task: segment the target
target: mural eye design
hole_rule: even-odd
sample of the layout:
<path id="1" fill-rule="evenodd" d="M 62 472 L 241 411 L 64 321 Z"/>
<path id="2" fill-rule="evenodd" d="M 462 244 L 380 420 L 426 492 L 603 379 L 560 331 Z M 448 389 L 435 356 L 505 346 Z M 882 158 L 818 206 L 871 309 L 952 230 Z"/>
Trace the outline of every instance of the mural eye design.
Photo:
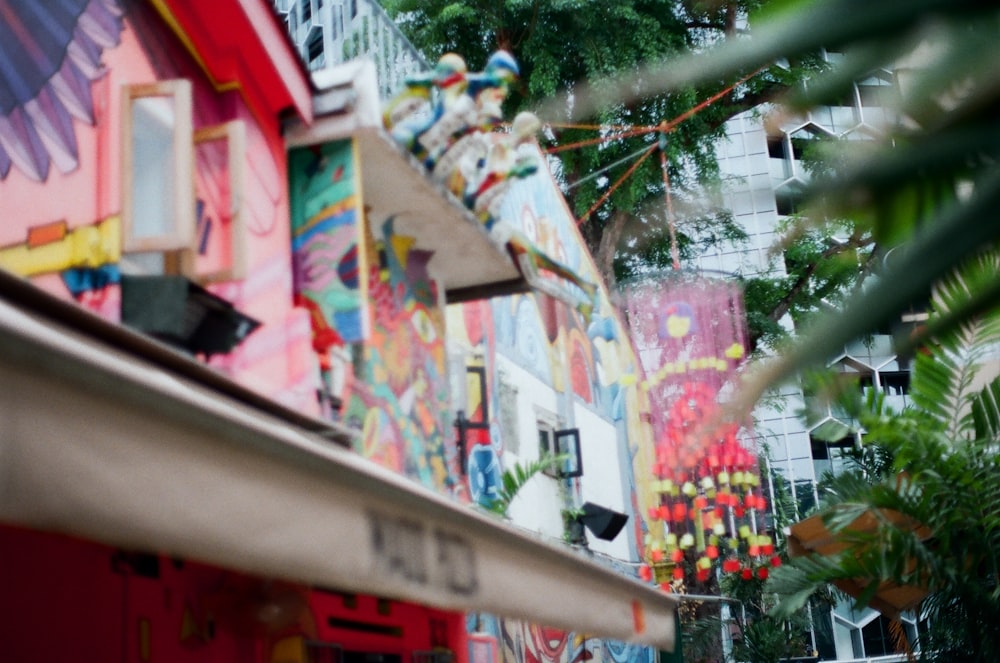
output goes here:
<path id="1" fill-rule="evenodd" d="M 523 298 L 519 303 L 516 315 L 516 323 L 514 327 L 516 351 L 523 357 L 524 365 L 531 368 L 542 378 L 551 383 L 551 368 L 548 359 L 548 345 L 539 323 L 537 309 L 532 305 L 533 301 L 529 298 Z"/>
<path id="2" fill-rule="evenodd" d="M 422 342 L 429 345 L 434 343 L 439 338 L 433 322 L 427 312 L 422 309 L 415 311 L 412 317 L 412 324 L 415 331 Z"/>

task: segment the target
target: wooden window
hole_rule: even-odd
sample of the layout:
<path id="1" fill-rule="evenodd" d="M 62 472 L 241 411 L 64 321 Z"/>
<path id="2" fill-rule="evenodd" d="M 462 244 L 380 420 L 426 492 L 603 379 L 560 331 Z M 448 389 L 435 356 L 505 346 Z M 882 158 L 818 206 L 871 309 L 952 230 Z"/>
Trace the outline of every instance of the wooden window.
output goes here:
<path id="1" fill-rule="evenodd" d="M 122 174 L 122 240 L 124 253 L 159 254 L 162 261 L 159 270 L 166 273 L 180 271 L 179 261 L 172 260 L 168 254 L 189 251 L 193 245 L 195 225 L 192 177 L 193 147 L 191 82 L 184 80 L 172 80 L 148 84 L 127 86 L 123 89 Z"/>
<path id="2" fill-rule="evenodd" d="M 195 279 L 201 283 L 237 280 L 246 277 L 246 249 L 247 241 L 243 199 L 245 182 L 246 131 L 242 121 L 236 120 L 194 131 L 196 235 Z"/>

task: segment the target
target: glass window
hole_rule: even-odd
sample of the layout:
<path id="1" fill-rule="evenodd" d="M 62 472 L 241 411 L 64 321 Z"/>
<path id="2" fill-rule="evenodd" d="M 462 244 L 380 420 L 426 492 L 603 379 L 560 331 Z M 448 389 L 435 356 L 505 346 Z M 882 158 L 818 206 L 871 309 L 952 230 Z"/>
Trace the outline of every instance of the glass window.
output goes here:
<path id="1" fill-rule="evenodd" d="M 322 31 L 317 30 L 310 39 L 307 45 L 307 54 L 310 67 L 315 68 L 323 66 L 323 62 L 324 48 Z"/>
<path id="2" fill-rule="evenodd" d="M 560 455 L 566 457 L 562 462 L 551 467 L 544 472 L 550 476 L 561 478 L 572 478 L 582 476 L 583 473 L 579 429 L 553 430 L 547 423 L 539 422 L 540 455 Z"/>
<path id="3" fill-rule="evenodd" d="M 246 276 L 246 233 L 243 215 L 244 168 L 246 147 L 245 126 L 240 120 L 198 130 L 194 135 L 196 215 L 196 279 L 203 283 L 241 279 Z"/>
<path id="4" fill-rule="evenodd" d="M 123 249 L 127 253 L 155 253 L 189 251 L 194 244 L 194 199 L 191 184 L 191 165 L 193 160 L 191 83 L 184 79 L 145 85 L 126 86 L 123 93 L 122 204 Z M 162 260 L 163 269 L 170 271 L 171 260 Z"/>

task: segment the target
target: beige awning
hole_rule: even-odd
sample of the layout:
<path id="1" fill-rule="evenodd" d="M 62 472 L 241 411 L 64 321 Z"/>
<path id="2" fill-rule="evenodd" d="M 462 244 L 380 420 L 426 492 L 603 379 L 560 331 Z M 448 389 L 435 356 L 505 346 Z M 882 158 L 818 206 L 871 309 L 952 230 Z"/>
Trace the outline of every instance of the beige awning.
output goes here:
<path id="1" fill-rule="evenodd" d="M 71 534 L 112 545 L 161 552 L 271 577 L 407 600 L 447 609 L 483 611 L 600 636 L 673 649 L 675 599 L 559 546 L 540 541 L 474 509 L 456 503 L 364 459 L 335 442 L 350 432 L 260 403 L 200 365 L 65 303 L 46 298 L 6 277 L 0 283 L 0 521 L 42 530 Z"/>

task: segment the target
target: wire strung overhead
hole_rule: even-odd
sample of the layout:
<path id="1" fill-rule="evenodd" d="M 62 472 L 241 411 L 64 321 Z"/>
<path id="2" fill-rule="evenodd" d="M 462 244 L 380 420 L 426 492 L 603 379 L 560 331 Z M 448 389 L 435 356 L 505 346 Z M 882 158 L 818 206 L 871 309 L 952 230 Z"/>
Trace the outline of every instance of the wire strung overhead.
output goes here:
<path id="1" fill-rule="evenodd" d="M 550 147 L 545 150 L 548 154 L 557 154 L 565 151 L 658 132 L 659 136 L 657 141 L 571 184 L 566 188 L 571 189 L 612 169 L 631 160 L 636 159 L 626 172 L 611 184 L 608 189 L 576 222 L 581 226 L 623 184 L 656 149 L 660 149 L 660 162 L 665 191 L 665 202 L 673 268 L 680 269 L 676 232 L 668 171 L 667 134 L 672 131 L 681 123 L 714 103 L 761 71 L 763 67 L 740 79 L 677 116 L 656 125 L 641 126 L 616 124 L 587 124 L 550 122 L 545 125 L 550 128 L 591 130 L 610 133 L 593 138 Z"/>

